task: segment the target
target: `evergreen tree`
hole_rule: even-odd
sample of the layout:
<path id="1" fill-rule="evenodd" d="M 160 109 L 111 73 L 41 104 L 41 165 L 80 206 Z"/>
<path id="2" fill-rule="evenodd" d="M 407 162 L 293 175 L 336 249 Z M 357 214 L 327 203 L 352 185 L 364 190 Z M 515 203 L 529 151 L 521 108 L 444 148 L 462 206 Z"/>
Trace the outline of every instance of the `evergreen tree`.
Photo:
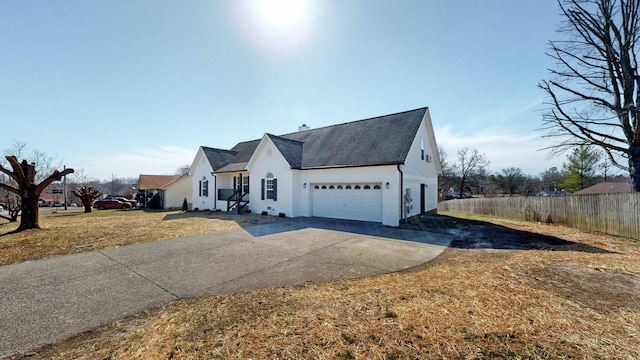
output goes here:
<path id="1" fill-rule="evenodd" d="M 567 157 L 568 163 L 564 163 L 562 172 L 563 180 L 559 182 L 558 186 L 563 189 L 570 192 L 578 191 L 594 184 L 596 179 L 595 174 L 597 168 L 597 164 L 600 160 L 601 156 L 601 152 L 586 145 L 582 145 L 575 148 Z"/>

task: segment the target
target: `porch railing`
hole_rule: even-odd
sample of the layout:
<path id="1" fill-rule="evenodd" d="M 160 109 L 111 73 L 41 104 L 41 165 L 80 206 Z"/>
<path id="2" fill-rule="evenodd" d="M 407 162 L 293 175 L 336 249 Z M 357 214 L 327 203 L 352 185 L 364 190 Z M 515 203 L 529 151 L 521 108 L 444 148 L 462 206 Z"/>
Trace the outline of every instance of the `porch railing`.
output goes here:
<path id="1" fill-rule="evenodd" d="M 249 203 L 248 196 L 248 192 L 243 193 L 241 188 L 233 192 L 232 195 L 227 198 L 227 212 L 231 211 L 235 207 L 239 215 L 245 207 L 246 208 Z"/>

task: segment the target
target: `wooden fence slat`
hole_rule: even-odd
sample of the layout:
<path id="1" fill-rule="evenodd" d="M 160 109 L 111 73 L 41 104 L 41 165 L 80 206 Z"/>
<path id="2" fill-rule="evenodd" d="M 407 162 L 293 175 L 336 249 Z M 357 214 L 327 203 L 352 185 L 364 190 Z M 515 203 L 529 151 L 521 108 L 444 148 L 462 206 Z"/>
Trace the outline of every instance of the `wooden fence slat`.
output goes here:
<path id="1" fill-rule="evenodd" d="M 438 210 L 481 214 L 514 219 L 545 222 L 548 218 L 555 223 L 561 224 L 588 231 L 597 231 L 613 235 L 626 237 L 640 240 L 640 193 L 611 193 L 607 194 L 578 195 L 545 197 L 519 197 L 458 199 L 439 202 Z"/>

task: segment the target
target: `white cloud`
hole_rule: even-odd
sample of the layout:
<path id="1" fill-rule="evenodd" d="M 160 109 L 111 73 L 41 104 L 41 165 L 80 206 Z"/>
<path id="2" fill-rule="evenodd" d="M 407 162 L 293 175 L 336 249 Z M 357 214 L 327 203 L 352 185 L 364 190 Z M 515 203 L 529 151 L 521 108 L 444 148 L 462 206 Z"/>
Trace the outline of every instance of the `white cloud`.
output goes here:
<path id="1" fill-rule="evenodd" d="M 493 124 L 494 126 L 500 124 L 508 124 L 511 126 L 526 117 L 529 118 L 535 109 L 540 107 L 544 99 L 540 97 L 536 98 L 530 99 L 523 99 L 516 101 L 503 103 L 496 106 L 490 106 L 488 111 L 476 113 L 471 117 L 470 121 L 475 124 L 482 126 L 486 126 L 486 124 Z M 534 116 L 539 118 L 539 114 Z"/>
<path id="2" fill-rule="evenodd" d="M 78 170 L 83 169 L 86 176 L 100 180 L 110 179 L 112 175 L 118 178 L 125 178 L 133 177 L 137 178 L 141 174 L 150 174 L 165 175 L 175 174 L 177 169 L 183 165 L 190 164 L 195 156 L 194 150 L 175 146 L 163 146 L 155 149 L 143 148 L 133 149 L 132 151 L 111 153 L 105 154 L 100 156 L 75 159 L 67 162 L 68 166 Z"/>
<path id="3" fill-rule="evenodd" d="M 549 150 L 540 150 L 553 145 L 553 140 L 542 138 L 541 133 L 517 134 L 503 130 L 489 129 L 471 136 L 464 136 L 455 134 L 449 125 L 435 130 L 438 145 L 446 151 L 449 164 L 455 163 L 457 150 L 467 147 L 471 149 L 477 149 L 480 153 L 485 154 L 490 163 L 489 172 L 497 172 L 505 168 L 518 167 L 522 169 L 525 174 L 536 175 L 553 166 L 560 167 L 564 159 L 559 157 L 551 158 Z"/>

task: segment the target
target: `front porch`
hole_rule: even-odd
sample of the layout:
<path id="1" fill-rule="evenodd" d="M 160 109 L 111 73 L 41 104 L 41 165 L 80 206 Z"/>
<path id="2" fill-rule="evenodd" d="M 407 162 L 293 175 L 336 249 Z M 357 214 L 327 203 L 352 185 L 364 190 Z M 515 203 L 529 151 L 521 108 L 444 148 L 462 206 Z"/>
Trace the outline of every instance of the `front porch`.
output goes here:
<path id="1" fill-rule="evenodd" d="M 250 190 L 248 173 L 242 173 L 232 174 L 227 173 L 223 174 L 216 174 L 220 182 L 220 186 L 217 190 L 216 198 L 218 202 L 222 202 L 219 206 L 220 209 L 226 209 L 227 212 L 236 212 L 239 214 L 245 213 L 248 209 L 249 201 L 249 188 Z"/>

